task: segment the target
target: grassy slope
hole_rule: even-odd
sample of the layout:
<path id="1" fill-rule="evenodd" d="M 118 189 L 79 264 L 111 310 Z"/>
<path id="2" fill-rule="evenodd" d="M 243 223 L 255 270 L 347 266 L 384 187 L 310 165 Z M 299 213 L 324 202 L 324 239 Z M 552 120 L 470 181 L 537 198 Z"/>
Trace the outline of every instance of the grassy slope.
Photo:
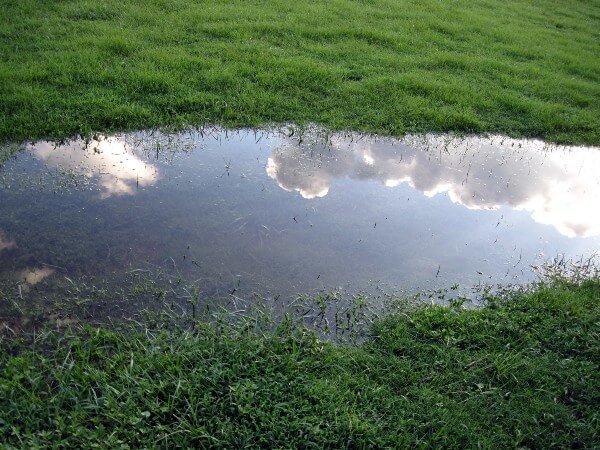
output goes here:
<path id="1" fill-rule="evenodd" d="M 179 336 L 166 333 L 156 336 L 90 329 L 84 337 L 61 338 L 55 351 L 46 355 L 29 353 L 8 357 L 6 341 L 0 359 L 0 441 L 26 447 L 61 443 L 79 446 L 115 447 L 124 442 L 135 447 L 146 445 L 291 448 L 414 446 L 455 448 L 552 447 L 594 447 L 600 442 L 600 280 L 578 286 L 566 285 L 548 287 L 510 301 L 497 301 L 479 311 L 426 306 L 407 315 L 390 317 L 376 324 L 371 338 L 361 346 L 336 346 L 318 341 L 313 335 L 281 326 L 276 334 L 222 331 L 208 325 L 193 335 Z"/>
<path id="2" fill-rule="evenodd" d="M 596 0 L 445 0 L 301 0 L 297 1 L 119 0 L 3 0 L 0 10 L 0 141 L 68 136 L 74 133 L 166 125 L 184 126 L 216 121 L 231 125 L 254 125 L 272 122 L 317 122 L 330 127 L 398 134 L 409 131 L 490 131 L 541 137 L 566 142 L 600 144 L 600 2 Z"/>

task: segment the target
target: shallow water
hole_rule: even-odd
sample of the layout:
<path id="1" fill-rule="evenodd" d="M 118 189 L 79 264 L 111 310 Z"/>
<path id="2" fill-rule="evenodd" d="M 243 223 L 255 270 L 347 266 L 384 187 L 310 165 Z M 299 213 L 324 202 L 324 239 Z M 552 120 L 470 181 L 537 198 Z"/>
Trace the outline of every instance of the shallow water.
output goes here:
<path id="1" fill-rule="evenodd" d="M 147 132 L 102 137 L 87 143 L 79 140 L 60 145 L 38 141 L 0 170 L 0 277 L 3 282 L 28 288 L 83 276 L 99 279 L 137 270 L 167 268 L 196 284 L 205 295 L 238 295 L 291 296 L 295 293 L 340 287 L 352 291 L 375 285 L 410 291 L 453 285 L 471 286 L 483 283 L 524 283 L 536 277 L 531 267 L 554 257 L 577 258 L 590 256 L 600 248 L 600 149 L 550 146 L 538 141 L 494 137 L 411 136 L 398 140 L 343 134 L 305 133 L 300 139 L 288 130 L 266 132 L 213 130 L 169 135 Z"/>

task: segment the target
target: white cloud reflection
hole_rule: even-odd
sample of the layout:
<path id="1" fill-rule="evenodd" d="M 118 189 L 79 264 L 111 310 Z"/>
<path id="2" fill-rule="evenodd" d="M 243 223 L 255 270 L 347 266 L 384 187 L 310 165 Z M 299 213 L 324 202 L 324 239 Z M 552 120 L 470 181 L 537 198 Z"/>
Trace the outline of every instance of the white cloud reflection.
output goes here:
<path id="1" fill-rule="evenodd" d="M 460 138 L 430 135 L 418 137 L 409 136 L 400 141 L 367 139 L 337 135 L 330 140 L 328 145 L 308 145 L 300 146 L 289 143 L 273 149 L 266 168 L 268 175 L 287 191 L 297 191 L 305 198 L 323 197 L 328 193 L 333 179 L 342 178 L 377 181 L 390 188 L 405 183 L 431 197 L 445 192 L 453 202 L 471 209 L 497 209 L 504 206 L 529 212 L 536 222 L 554 226 L 562 235 L 585 237 L 600 235 L 600 148 L 551 146 L 538 140 L 512 139 L 497 136 Z"/>
<path id="2" fill-rule="evenodd" d="M 7 238 L 2 231 L 1 229 L 0 231 L 0 253 L 4 250 L 11 250 L 17 248 L 17 245 L 15 241 Z"/>
<path id="3" fill-rule="evenodd" d="M 41 268 L 29 268 L 22 270 L 19 274 L 18 278 L 25 283 L 32 286 L 37 284 L 55 273 L 54 269 L 47 267 L 43 267 Z"/>
<path id="4" fill-rule="evenodd" d="M 134 194 L 138 186 L 148 186 L 154 184 L 159 178 L 157 168 L 136 155 L 128 144 L 114 137 L 91 140 L 87 143 L 82 140 L 75 140 L 65 145 L 57 146 L 51 142 L 41 141 L 29 147 L 33 154 L 50 166 L 72 170 L 77 173 L 91 179 L 97 179 L 101 190 L 100 198 L 104 199 L 114 196 Z"/>

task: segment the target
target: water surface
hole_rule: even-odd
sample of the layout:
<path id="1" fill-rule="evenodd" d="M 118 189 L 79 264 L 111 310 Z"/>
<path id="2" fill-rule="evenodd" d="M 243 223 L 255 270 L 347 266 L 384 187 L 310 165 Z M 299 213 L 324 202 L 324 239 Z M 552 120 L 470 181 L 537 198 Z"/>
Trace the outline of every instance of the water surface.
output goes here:
<path id="1" fill-rule="evenodd" d="M 398 140 L 347 134 L 305 133 L 300 137 L 290 131 L 213 130 L 168 135 L 146 132 L 108 136 L 85 142 L 79 139 L 59 146 L 45 141 L 27 145 L 27 150 L 0 169 L 0 278 L 4 285 L 18 286 L 22 297 L 37 286 L 38 291 L 59 281 L 81 277 L 106 278 L 138 270 L 170 270 L 196 285 L 204 295 L 225 296 L 232 294 L 292 297 L 295 293 L 338 288 L 360 290 L 374 285 L 409 291 L 454 285 L 471 286 L 483 283 L 524 283 L 536 277 L 531 267 L 559 255 L 566 258 L 588 257 L 600 248 L 600 151 L 596 148 L 552 146 L 536 140 L 520 140 L 498 137 L 411 136 Z"/>

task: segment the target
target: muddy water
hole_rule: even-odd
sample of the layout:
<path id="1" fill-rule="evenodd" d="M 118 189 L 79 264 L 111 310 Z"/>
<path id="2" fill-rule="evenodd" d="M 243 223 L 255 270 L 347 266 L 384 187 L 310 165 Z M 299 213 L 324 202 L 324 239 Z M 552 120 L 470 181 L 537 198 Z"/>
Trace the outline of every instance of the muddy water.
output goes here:
<path id="1" fill-rule="evenodd" d="M 305 133 L 300 137 L 288 130 L 270 132 L 211 130 L 170 135 L 146 132 L 103 137 L 87 142 L 76 140 L 59 146 L 45 141 L 27 145 L 26 151 L 0 168 L 0 278 L 5 287 L 18 288 L 21 298 L 32 290 L 43 291 L 58 283 L 83 277 L 99 279 L 145 270 L 167 270 L 194 284 L 206 295 L 260 295 L 290 297 L 296 293 L 341 287 L 350 291 L 376 285 L 413 291 L 425 288 L 530 281 L 535 275 L 530 268 L 556 256 L 568 258 L 588 257 L 600 248 L 600 149 L 556 146 L 537 141 L 494 137 L 411 136 L 398 140 L 343 134 Z"/>

